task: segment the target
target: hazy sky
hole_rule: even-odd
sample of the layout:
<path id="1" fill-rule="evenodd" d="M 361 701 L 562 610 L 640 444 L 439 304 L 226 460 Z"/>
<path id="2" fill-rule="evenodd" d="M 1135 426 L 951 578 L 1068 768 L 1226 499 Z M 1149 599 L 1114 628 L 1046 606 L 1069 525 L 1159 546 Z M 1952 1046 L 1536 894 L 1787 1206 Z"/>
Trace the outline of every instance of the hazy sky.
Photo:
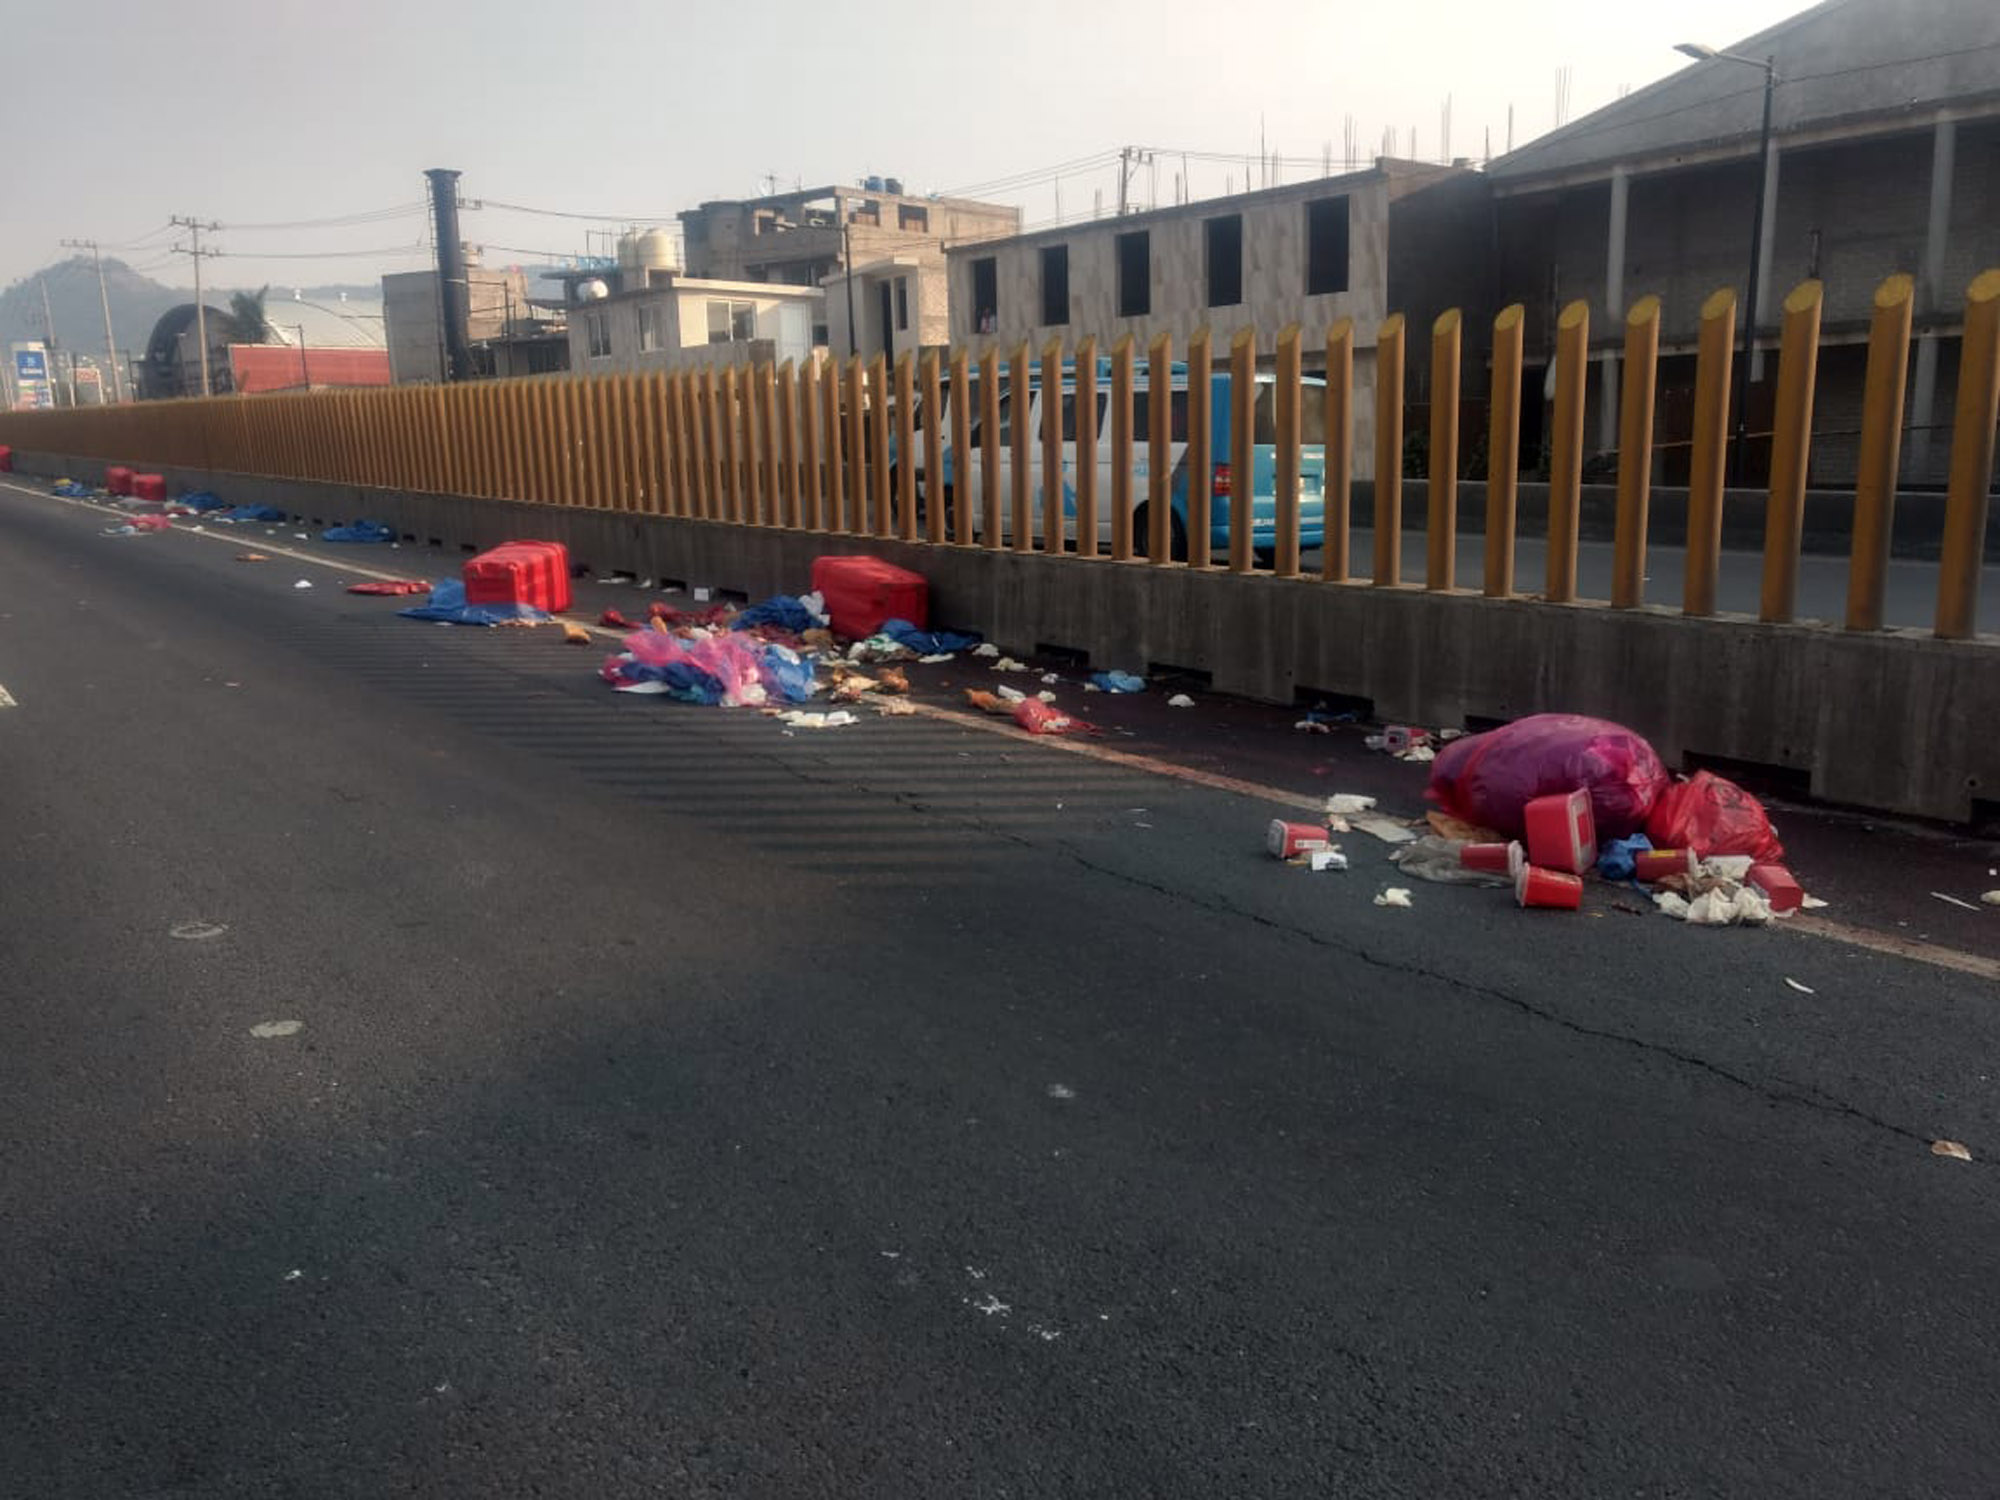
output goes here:
<path id="1" fill-rule="evenodd" d="M 1440 155 L 1445 95 L 1451 96 L 1453 154 L 1503 150 L 1511 103 L 1517 145 L 1553 126 L 1559 68 L 1568 67 L 1571 119 L 1687 64 L 1670 47 L 1687 38 L 1725 46 L 1805 6 L 1803 0 L 1540 0 L 1403 2 L 1020 0 L 1014 6 L 885 0 L 867 7 L 775 0 L 750 7 L 608 0 L 581 8 L 496 0 L 480 7 L 418 0 L 183 0 L 3 0 L 17 128 L 0 183 L 0 281 L 56 259 L 61 238 L 94 238 L 163 281 L 188 284 L 187 259 L 170 255 L 172 214 L 224 222 L 207 276 L 220 284 L 361 282 L 424 263 L 423 168 L 460 167 L 464 196 L 561 211 L 660 220 L 705 198 L 753 196 L 771 173 L 782 187 L 894 175 L 912 192 L 951 191 L 1014 177 L 1019 186 L 981 194 L 1022 205 L 1030 221 L 1087 213 L 1097 193 L 1115 201 L 1116 166 L 1084 166 L 1052 182 L 1046 169 L 1137 144 L 1161 153 L 1133 191 L 1171 202 L 1182 151 L 1238 158 L 1188 164 L 1196 197 L 1245 186 L 1263 138 L 1287 159 L 1283 181 L 1315 174 L 1324 148 L 1342 156 L 1351 115 L 1364 158 L 1395 128 L 1397 154 Z M 467 215 L 466 238 L 489 245 L 488 264 L 586 251 L 587 221 L 488 209 Z M 412 212 L 365 223 L 301 225 L 401 208 Z"/>

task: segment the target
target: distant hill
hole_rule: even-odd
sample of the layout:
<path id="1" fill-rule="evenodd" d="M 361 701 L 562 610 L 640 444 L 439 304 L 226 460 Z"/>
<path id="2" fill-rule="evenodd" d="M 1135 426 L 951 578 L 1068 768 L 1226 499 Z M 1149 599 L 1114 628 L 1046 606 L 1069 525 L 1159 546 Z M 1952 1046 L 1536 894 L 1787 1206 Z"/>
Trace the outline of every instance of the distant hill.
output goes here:
<path id="1" fill-rule="evenodd" d="M 88 256 L 77 256 L 57 263 L 0 291 L 0 343 L 43 338 L 44 324 L 41 278 L 45 278 L 56 335 L 61 346 L 101 359 L 104 351 L 104 321 L 95 267 Z M 158 318 L 169 309 L 191 299 L 187 291 L 166 286 L 131 270 L 124 262 L 105 259 L 105 283 L 121 354 L 141 351 Z"/>

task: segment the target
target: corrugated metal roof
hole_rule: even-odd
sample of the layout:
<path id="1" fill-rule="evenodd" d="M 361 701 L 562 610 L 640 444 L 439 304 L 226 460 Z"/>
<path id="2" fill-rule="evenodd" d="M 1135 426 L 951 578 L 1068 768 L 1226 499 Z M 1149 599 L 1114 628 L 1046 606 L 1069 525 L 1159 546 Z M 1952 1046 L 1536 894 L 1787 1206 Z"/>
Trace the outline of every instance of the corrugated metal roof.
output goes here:
<path id="1" fill-rule="evenodd" d="M 1826 0 L 1812 8 L 1722 50 L 1761 60 L 1773 57 L 1779 82 L 1774 97 L 1773 129 L 1778 138 L 1850 121 L 1916 119 L 1942 106 L 2000 101 L 2000 0 Z M 1751 152 L 1761 123 L 1763 79 L 1759 70 L 1731 60 L 1704 60 L 1494 160 L 1487 170 L 1496 183 L 1512 186 L 1543 177 L 1585 177 L 1623 162 L 1634 164 L 1740 146 Z"/>

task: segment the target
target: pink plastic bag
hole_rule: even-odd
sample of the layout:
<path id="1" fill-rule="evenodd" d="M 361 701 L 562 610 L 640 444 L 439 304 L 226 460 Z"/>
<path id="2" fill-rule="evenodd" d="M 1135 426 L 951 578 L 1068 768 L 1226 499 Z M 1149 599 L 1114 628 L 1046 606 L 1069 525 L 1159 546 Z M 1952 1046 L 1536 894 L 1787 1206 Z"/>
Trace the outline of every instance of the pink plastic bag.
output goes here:
<path id="1" fill-rule="evenodd" d="M 1038 699 L 1028 698 L 1014 706 L 1012 716 L 1019 727 L 1032 734 L 1058 734 L 1081 730 L 1088 730 L 1088 726 Z"/>
<path id="2" fill-rule="evenodd" d="M 1427 796 L 1455 817 L 1516 838 L 1524 833 L 1523 808 L 1537 797 L 1583 789 L 1590 794 L 1596 834 L 1600 839 L 1624 837 L 1640 830 L 1670 779 L 1656 752 L 1640 735 L 1617 724 L 1580 715 L 1544 714 L 1527 717 L 1492 731 L 1454 741 L 1440 751 L 1433 765 Z"/>
<path id="3" fill-rule="evenodd" d="M 1691 849 L 1699 859 L 1715 855 L 1748 855 L 1758 863 L 1781 863 L 1785 854 L 1760 801 L 1736 784 L 1706 771 L 1699 771 L 1691 778 L 1664 788 L 1646 823 L 1647 836 L 1657 849 Z"/>

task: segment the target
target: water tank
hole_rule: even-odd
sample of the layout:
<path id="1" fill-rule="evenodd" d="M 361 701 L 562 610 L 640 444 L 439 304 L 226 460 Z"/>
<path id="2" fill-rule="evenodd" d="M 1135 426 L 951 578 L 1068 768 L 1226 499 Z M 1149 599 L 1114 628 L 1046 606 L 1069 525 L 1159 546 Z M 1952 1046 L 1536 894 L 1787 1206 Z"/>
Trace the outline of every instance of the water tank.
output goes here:
<path id="1" fill-rule="evenodd" d="M 904 192 L 904 186 L 901 179 L 893 177 L 884 178 L 884 186 L 883 191 L 889 195 L 902 196 Z"/>
<path id="2" fill-rule="evenodd" d="M 632 235 L 634 258 L 629 268 L 648 270 L 672 270 L 678 266 L 678 251 L 674 234 L 670 229 L 656 227 Z"/>
<path id="3" fill-rule="evenodd" d="M 607 299 L 610 293 L 607 283 L 603 279 L 594 278 L 580 283 L 577 287 L 576 295 L 579 302 L 591 302 Z"/>
<path id="4" fill-rule="evenodd" d="M 637 246 L 639 236 L 636 231 L 629 231 L 620 235 L 617 241 L 616 261 L 620 270 L 634 270 L 640 267 Z"/>
<path id="5" fill-rule="evenodd" d="M 881 176 L 871 175 L 865 178 L 864 185 L 865 190 L 872 192 L 886 192 L 884 180 Z"/>

